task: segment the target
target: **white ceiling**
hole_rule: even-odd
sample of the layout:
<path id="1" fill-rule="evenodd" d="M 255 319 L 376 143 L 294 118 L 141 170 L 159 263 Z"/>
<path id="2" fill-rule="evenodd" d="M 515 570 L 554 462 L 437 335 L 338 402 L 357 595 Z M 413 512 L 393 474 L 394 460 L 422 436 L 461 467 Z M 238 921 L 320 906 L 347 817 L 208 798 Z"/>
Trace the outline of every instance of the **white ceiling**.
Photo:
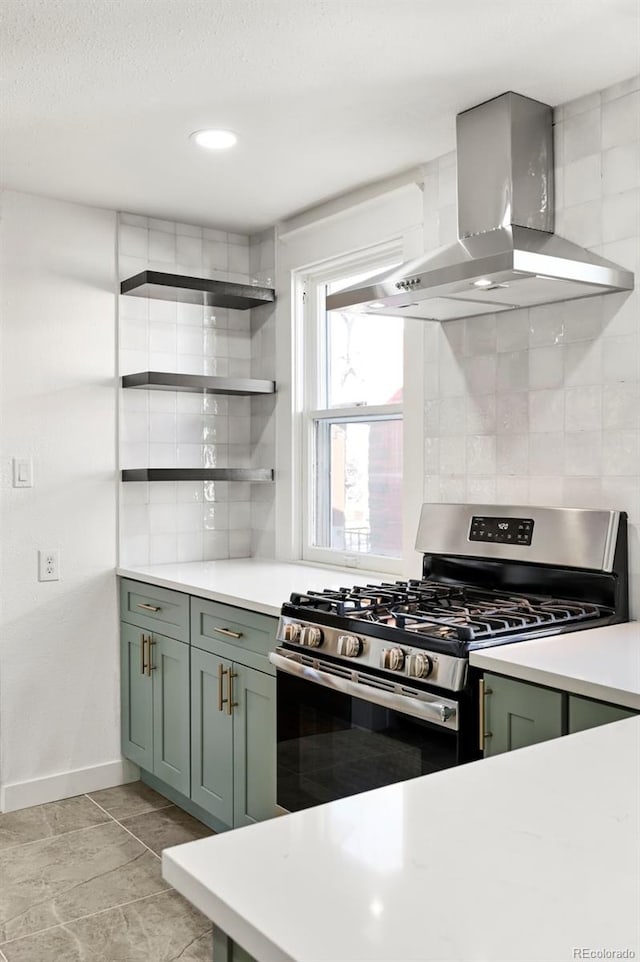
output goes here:
<path id="1" fill-rule="evenodd" d="M 554 105 L 627 78 L 638 71 L 639 0 L 0 0 L 4 86 L 0 115 L 3 133 L 2 182 L 5 186 L 104 207 L 245 232 L 260 229 L 331 196 L 426 161 L 454 147 L 455 113 L 510 88 Z M 239 146 L 226 153 L 206 153 L 187 140 L 193 130 L 211 126 L 229 127 L 239 134 Z"/>

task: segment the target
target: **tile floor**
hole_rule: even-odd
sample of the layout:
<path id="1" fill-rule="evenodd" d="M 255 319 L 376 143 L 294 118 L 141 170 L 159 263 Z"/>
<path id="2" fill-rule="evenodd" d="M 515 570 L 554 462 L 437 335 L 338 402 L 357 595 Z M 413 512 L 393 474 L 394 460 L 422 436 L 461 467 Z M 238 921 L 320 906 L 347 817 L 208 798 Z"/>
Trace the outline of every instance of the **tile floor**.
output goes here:
<path id="1" fill-rule="evenodd" d="M 212 924 L 162 880 L 160 855 L 163 848 L 212 834 L 210 829 L 143 784 L 138 782 L 94 793 L 0 815 L 0 962 L 173 962 L 212 962 Z"/>

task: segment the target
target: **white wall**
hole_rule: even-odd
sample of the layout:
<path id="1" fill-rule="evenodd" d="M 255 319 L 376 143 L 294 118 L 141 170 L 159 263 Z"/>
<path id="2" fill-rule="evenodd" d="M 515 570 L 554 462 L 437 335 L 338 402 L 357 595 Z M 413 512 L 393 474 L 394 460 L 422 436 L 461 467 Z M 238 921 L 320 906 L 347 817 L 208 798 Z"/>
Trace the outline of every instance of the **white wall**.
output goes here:
<path id="1" fill-rule="evenodd" d="M 425 355 L 425 500 L 621 509 L 630 515 L 631 617 L 640 618 L 640 291 L 608 295 L 434 325 L 436 340 Z M 640 76 L 567 104 L 555 110 L 556 198 L 556 232 L 633 271 L 640 286 Z M 455 238 L 455 153 L 426 166 L 425 189 L 425 241 L 433 248 Z"/>
<path id="2" fill-rule="evenodd" d="M 114 784 L 127 778 L 119 750 L 119 652 L 115 574 L 116 451 L 115 384 L 115 213 L 7 191 L 2 198 L 1 246 L 2 250 L 2 600 L 0 726 L 2 795 L 0 807 L 7 810 Z M 59 582 L 37 582 L 37 549 L 59 548 L 62 577 Z M 32 489 L 14 489 L 11 484 L 11 457 L 32 456 L 36 481 Z"/>

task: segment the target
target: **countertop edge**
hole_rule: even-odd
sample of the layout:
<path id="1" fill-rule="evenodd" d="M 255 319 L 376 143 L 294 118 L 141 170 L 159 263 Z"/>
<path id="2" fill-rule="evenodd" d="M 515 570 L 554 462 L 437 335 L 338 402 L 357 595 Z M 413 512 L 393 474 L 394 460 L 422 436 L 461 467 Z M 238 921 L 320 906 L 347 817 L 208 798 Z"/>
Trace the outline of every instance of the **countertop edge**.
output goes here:
<path id="1" fill-rule="evenodd" d="M 138 572 L 134 569 L 120 568 L 116 568 L 116 574 L 120 577 L 173 590 L 196 597 L 214 601 L 278 618 L 280 615 L 281 605 L 270 605 L 264 602 L 257 601 L 253 598 L 234 595 L 201 587 L 194 584 L 188 584 L 165 577 Z"/>
<path id="2" fill-rule="evenodd" d="M 193 877 L 180 861 L 178 850 L 180 846 L 162 851 L 162 877 L 209 919 L 216 920 L 214 924 L 230 938 L 257 959 L 269 959 L 269 962 L 298 962 L 294 958 L 277 945 L 263 932 L 254 926 L 244 917 L 203 883 Z"/>
<path id="3" fill-rule="evenodd" d="M 561 673 L 555 673 L 548 670 L 492 658 L 486 651 L 470 652 L 470 663 L 472 667 L 485 669 L 500 675 L 545 686 L 589 698 L 640 711 L 640 694 L 615 688 L 585 679 Z"/>

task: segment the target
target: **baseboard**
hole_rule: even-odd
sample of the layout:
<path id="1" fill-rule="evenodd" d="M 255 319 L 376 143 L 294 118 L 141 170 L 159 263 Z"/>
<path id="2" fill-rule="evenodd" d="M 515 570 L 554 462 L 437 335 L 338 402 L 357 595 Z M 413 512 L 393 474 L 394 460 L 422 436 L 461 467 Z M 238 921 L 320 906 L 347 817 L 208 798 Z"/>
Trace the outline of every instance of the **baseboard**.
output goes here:
<path id="1" fill-rule="evenodd" d="M 0 812 L 6 813 L 20 809 L 50 802 L 112 787 L 139 779 L 139 768 L 125 758 L 96 766 L 48 776 L 33 780 L 4 785 L 0 791 Z"/>

